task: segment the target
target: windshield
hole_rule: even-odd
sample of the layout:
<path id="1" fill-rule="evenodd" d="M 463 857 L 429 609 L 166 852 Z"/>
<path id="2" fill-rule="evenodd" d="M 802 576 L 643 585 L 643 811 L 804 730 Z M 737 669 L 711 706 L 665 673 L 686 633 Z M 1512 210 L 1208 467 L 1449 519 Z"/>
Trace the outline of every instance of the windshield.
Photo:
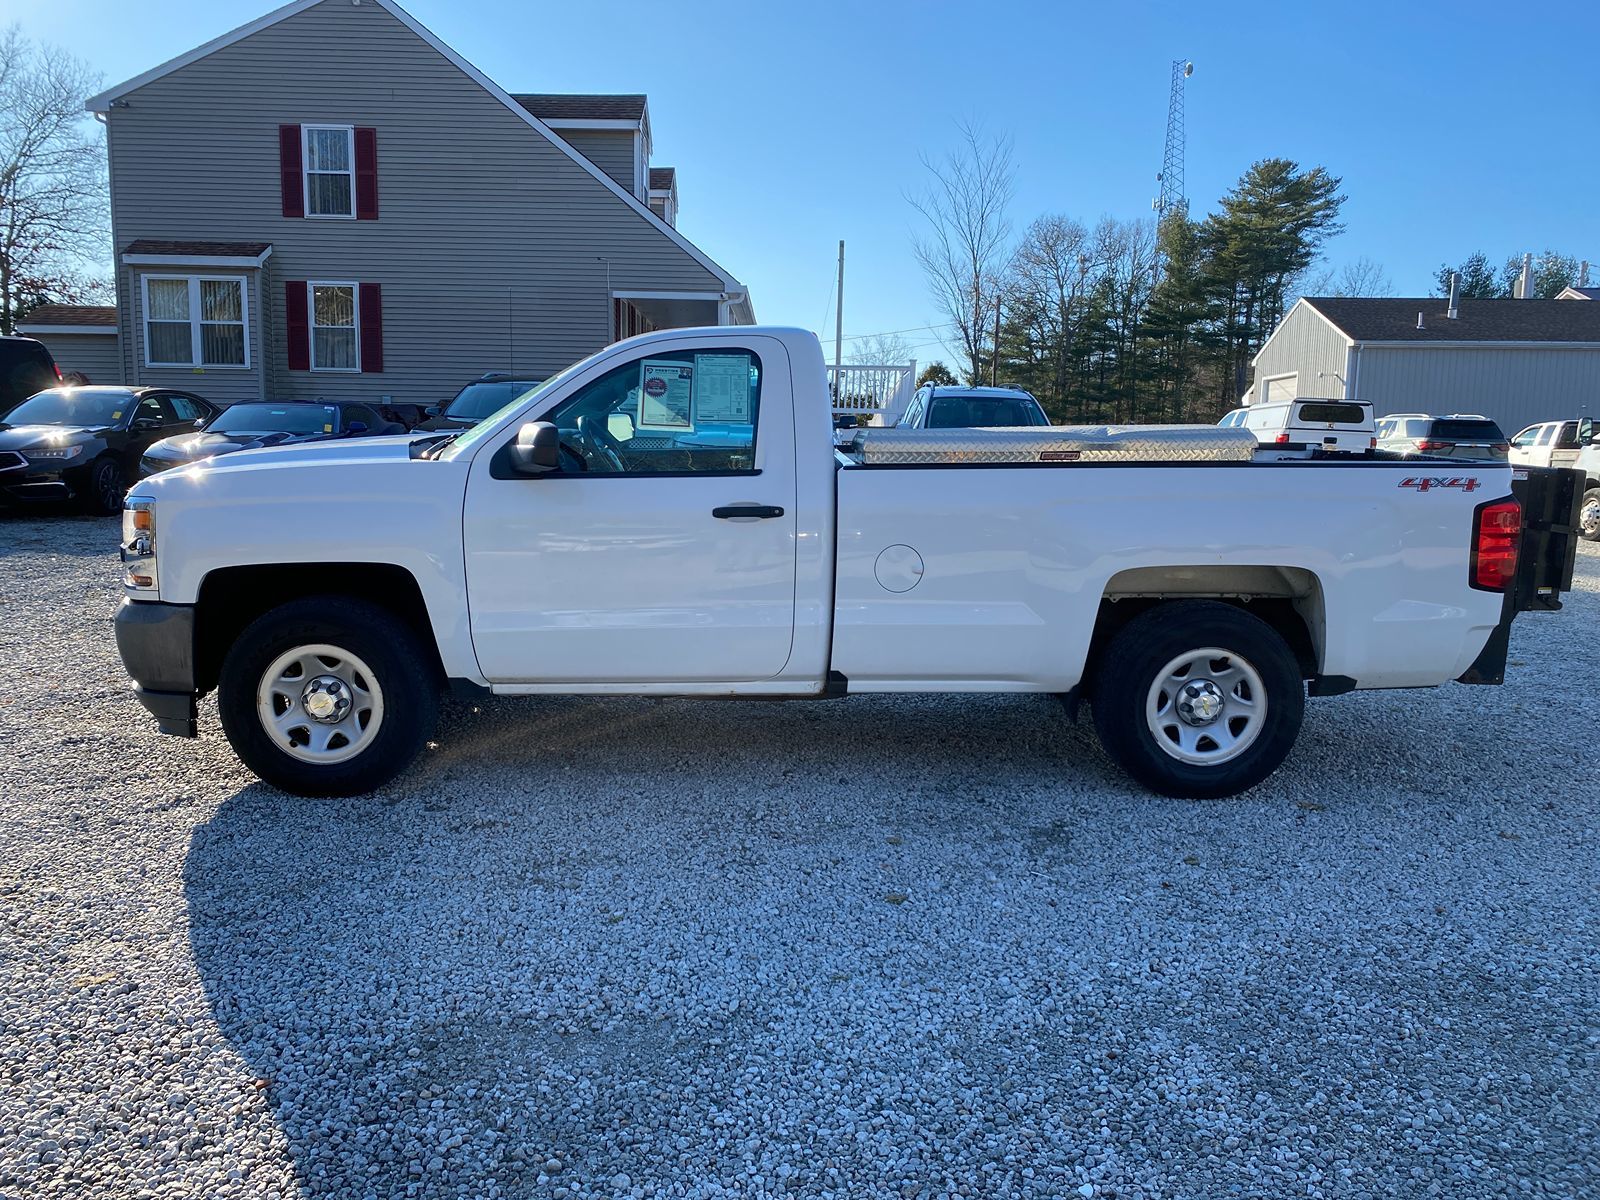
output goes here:
<path id="1" fill-rule="evenodd" d="M 1476 441 L 1497 442 L 1506 440 L 1495 422 L 1487 420 L 1439 419 L 1433 422 L 1429 436 L 1436 439 L 1451 441 Z"/>
<path id="2" fill-rule="evenodd" d="M 71 426 L 106 426 L 118 423 L 135 401 L 133 394 L 123 389 L 103 389 L 76 388 L 72 389 L 53 389 L 37 393 L 7 413 L 3 420 L 9 425 L 41 424 Z"/>
<path id="3" fill-rule="evenodd" d="M 535 380 L 509 380 L 489 382 L 475 382 L 464 387 L 450 403 L 445 412 L 447 416 L 476 421 L 484 419 L 518 398 L 526 395 L 539 385 Z"/>
<path id="4" fill-rule="evenodd" d="M 254 433 L 281 432 L 298 434 L 335 432 L 338 428 L 338 409 L 334 406 L 303 404 L 278 405 L 253 403 L 230 406 L 207 427 L 207 432 L 230 433 L 249 432 Z"/>
<path id="5" fill-rule="evenodd" d="M 935 396 L 927 423 L 928 428 L 967 428 L 1047 425 L 1048 421 L 1036 401 L 1026 397 Z"/>

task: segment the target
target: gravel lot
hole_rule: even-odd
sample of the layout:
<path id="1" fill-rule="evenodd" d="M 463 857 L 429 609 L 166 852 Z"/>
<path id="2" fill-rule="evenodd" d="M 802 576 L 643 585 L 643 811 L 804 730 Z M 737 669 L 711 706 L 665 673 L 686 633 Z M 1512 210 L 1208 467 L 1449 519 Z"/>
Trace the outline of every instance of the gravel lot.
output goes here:
<path id="1" fill-rule="evenodd" d="M 255 784 L 232 757 L 207 704 L 200 742 L 164 740 L 127 692 L 106 619 L 117 598 L 114 521 L 0 517 L 0 653 L 11 669 L 0 706 L 0 1196 L 845 1197 L 1595 1196 L 1600 1193 L 1600 782 L 1594 684 L 1600 553 L 1586 544 L 1567 612 L 1518 621 L 1511 685 L 1314 700 L 1291 765 L 1243 799 L 1198 803 L 1151 798 L 1116 777 L 1091 738 L 1046 698 L 871 698 L 788 706 L 542 699 L 449 709 L 437 747 L 400 783 L 369 799 L 308 802 Z"/>

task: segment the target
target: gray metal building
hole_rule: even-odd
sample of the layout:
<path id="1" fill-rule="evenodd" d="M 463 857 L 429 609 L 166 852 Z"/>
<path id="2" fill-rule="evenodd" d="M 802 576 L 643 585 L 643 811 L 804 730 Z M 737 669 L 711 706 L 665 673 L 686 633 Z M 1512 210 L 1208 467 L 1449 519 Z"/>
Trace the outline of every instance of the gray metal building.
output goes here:
<path id="1" fill-rule="evenodd" d="M 1452 315 L 1444 298 L 1303 298 L 1297 302 L 1256 355 L 1254 382 L 1243 403 L 1295 397 L 1341 398 L 1371 401 L 1378 416 L 1396 412 L 1479 413 L 1496 420 L 1508 435 L 1536 422 L 1600 414 L 1600 304 L 1572 300 L 1462 299 Z"/>

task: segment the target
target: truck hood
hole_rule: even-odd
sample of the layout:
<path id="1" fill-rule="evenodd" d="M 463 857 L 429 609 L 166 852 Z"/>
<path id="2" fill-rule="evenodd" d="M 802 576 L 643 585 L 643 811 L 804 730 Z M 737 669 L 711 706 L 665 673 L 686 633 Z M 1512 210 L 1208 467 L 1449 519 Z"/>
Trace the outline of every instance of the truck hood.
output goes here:
<path id="1" fill-rule="evenodd" d="M 304 442 L 244 449 L 203 460 L 198 466 L 203 470 L 221 472 L 270 468 L 293 465 L 354 465 L 371 462 L 403 461 L 410 457 L 409 447 L 416 435 L 406 434 Z"/>

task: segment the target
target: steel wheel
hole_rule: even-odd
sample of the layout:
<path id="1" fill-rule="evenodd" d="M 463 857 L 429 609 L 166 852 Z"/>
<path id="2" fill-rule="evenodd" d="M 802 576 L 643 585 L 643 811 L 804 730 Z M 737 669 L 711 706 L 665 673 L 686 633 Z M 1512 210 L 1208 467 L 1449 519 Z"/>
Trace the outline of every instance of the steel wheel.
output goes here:
<path id="1" fill-rule="evenodd" d="M 1147 725 L 1161 751 L 1180 762 L 1202 766 L 1222 764 L 1244 753 L 1261 735 L 1267 712 L 1267 692 L 1259 673 L 1246 659 L 1224 648 L 1202 647 L 1177 655 L 1158 673 L 1147 694 L 1145 709 Z"/>
<path id="2" fill-rule="evenodd" d="M 278 749 L 303 762 L 321 765 L 337 764 L 357 756 L 377 735 L 384 719 L 384 696 L 374 673 L 360 657 L 330 643 L 297 646 L 276 657 L 260 677 L 256 695 L 257 716 L 268 737 Z"/>
<path id="3" fill-rule="evenodd" d="M 1580 508 L 1579 527 L 1581 535 L 1589 540 L 1600 540 L 1600 488 L 1587 493 Z"/>

